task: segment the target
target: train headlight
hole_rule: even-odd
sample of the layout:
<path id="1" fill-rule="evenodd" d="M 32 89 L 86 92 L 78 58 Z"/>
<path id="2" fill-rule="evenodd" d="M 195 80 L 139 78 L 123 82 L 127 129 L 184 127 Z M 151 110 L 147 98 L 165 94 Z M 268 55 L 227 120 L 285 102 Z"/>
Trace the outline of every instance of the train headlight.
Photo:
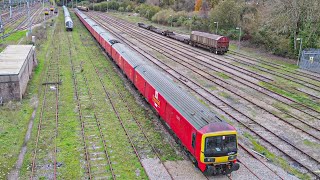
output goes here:
<path id="1" fill-rule="evenodd" d="M 229 156 L 228 159 L 230 161 L 235 160 L 237 157 L 237 155 L 231 155 L 233 156 Z"/>
<path id="2" fill-rule="evenodd" d="M 215 158 L 204 158 L 204 162 L 215 162 Z"/>

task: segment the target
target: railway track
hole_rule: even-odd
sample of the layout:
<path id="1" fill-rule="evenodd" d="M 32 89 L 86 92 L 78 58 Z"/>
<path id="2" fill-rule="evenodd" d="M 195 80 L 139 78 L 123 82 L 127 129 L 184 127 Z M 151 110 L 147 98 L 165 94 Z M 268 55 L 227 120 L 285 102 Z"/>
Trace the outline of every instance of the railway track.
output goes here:
<path id="1" fill-rule="evenodd" d="M 37 179 L 43 176 L 48 176 L 53 179 L 56 179 L 57 175 L 57 163 L 56 159 L 57 155 L 57 142 L 56 142 L 58 134 L 59 108 L 59 88 L 60 74 L 59 70 L 60 68 L 59 59 L 60 47 L 55 45 L 59 43 L 57 43 L 52 40 L 52 46 L 55 51 L 57 51 L 58 56 L 53 56 L 52 51 L 49 60 L 48 65 L 45 76 L 45 81 L 43 82 L 44 88 L 42 103 L 40 113 L 38 128 L 36 138 L 35 146 L 32 158 L 32 162 L 31 169 L 30 179 Z M 52 35 L 56 35 L 60 33 L 57 32 Z"/>
<path id="2" fill-rule="evenodd" d="M 291 108 L 295 110 L 299 111 L 312 118 L 319 119 L 320 111 L 305 105 L 289 97 L 289 98 L 285 96 L 274 91 L 267 89 L 258 83 L 263 82 L 267 84 L 272 87 L 279 88 L 279 89 L 282 87 L 275 86 L 271 83 L 273 79 L 264 76 L 253 71 L 249 70 L 231 62 L 227 62 L 223 59 L 219 58 L 211 53 L 207 52 L 194 48 L 191 54 L 189 53 L 190 47 L 186 45 L 176 42 L 168 38 L 162 36 L 156 35 L 158 39 L 168 41 L 175 44 L 175 46 L 167 46 L 171 47 L 176 54 L 178 49 L 179 52 L 182 48 L 185 52 L 179 54 L 188 59 L 191 56 L 197 60 L 199 64 L 203 65 L 207 68 L 212 69 L 214 66 L 214 71 L 226 73 L 230 76 L 230 78 L 255 90 L 269 97 L 286 104 Z M 314 99 L 318 99 L 319 97 L 313 95 L 305 91 L 295 89 L 301 92 L 308 96 L 310 96 Z M 156 34 L 152 32 L 148 32 L 152 37 Z M 196 56 L 201 56 L 207 59 L 196 58 Z M 242 78 L 243 75 L 246 75 L 246 78 Z M 179 49 L 175 48 L 179 46 Z M 137 28 L 136 26 L 132 28 Z M 192 54 L 197 54 L 195 56 Z"/>
<path id="3" fill-rule="evenodd" d="M 173 53 L 172 56 L 167 56 L 165 53 L 164 55 L 173 60 L 177 63 L 183 62 L 187 64 L 183 67 L 190 69 L 192 72 L 192 70 L 201 76 L 202 76 L 207 80 L 211 82 L 215 83 L 216 86 L 221 86 L 225 89 L 229 91 L 229 92 L 237 95 L 247 101 L 253 104 L 260 109 L 268 112 L 269 114 L 274 116 L 285 123 L 286 123 L 291 126 L 296 128 L 317 140 L 320 140 L 320 133 L 319 131 L 320 129 L 316 127 L 316 124 L 309 124 L 299 119 L 301 117 L 296 117 L 291 115 L 287 113 L 284 113 L 288 116 L 293 120 L 298 121 L 295 123 L 293 123 L 282 118 L 277 115 L 270 110 L 266 109 L 263 107 L 259 105 L 259 102 L 255 102 L 254 99 L 245 97 L 245 94 L 239 92 L 234 90 L 233 86 L 226 81 L 221 78 L 217 76 L 213 76 L 210 74 L 204 72 L 200 73 L 197 72 L 201 71 L 199 72 L 203 71 L 195 65 L 193 63 L 195 62 L 186 62 L 184 59 L 180 58 L 178 60 L 174 60 L 175 58 Z M 161 47 L 154 45 L 157 48 L 153 48 L 153 50 L 158 51 L 156 50 L 161 49 Z M 212 78 L 219 79 L 219 81 L 215 81 L 210 79 Z M 146 45 L 148 45 L 144 42 L 141 42 Z M 161 53 L 161 50 L 157 52 Z M 174 52 L 178 54 L 180 52 Z M 305 131 L 306 126 L 308 127 Z M 140 37 L 136 37 L 137 39 Z M 193 67 L 193 69 L 191 68 L 189 67 Z M 301 124 L 297 124 L 297 122 L 299 123 Z"/>
<path id="4" fill-rule="evenodd" d="M 270 90 L 258 84 L 262 81 L 271 85 L 268 81 L 272 81 L 272 79 L 264 77 L 254 72 L 246 72 L 247 70 L 239 66 L 229 63 L 224 62 L 213 58 L 206 60 L 201 59 L 189 54 L 189 47 L 181 47 L 182 45 L 176 42 L 175 41 L 175 46 L 171 46 L 170 44 L 166 45 L 167 49 L 167 53 L 173 55 L 178 54 L 182 56 L 183 58 L 188 59 L 193 56 L 193 60 L 191 63 L 197 62 L 198 63 L 206 68 L 219 72 L 227 73 L 231 77 L 229 78 L 233 80 L 237 83 L 244 85 L 254 90 L 287 106 L 295 111 L 299 111 L 299 114 L 303 113 L 304 114 L 299 116 L 294 114 L 283 111 L 282 113 L 285 113 L 285 115 L 288 115 L 302 123 L 310 123 L 308 122 L 300 121 L 300 119 L 304 119 L 307 115 L 307 119 L 313 119 L 320 120 L 319 116 L 320 112 L 316 110 L 298 102 L 291 98 L 289 98 L 276 92 Z M 209 75 L 220 81 L 226 82 L 224 79 L 211 73 Z M 160 35 L 158 39 L 171 40 L 167 38 Z M 179 54 L 179 50 L 175 47 L 179 47 L 187 52 L 180 52 Z M 195 50 L 196 55 L 200 55 L 199 50 Z M 311 124 L 307 124 L 310 126 L 317 127 L 317 125 Z M 145 33 L 152 33 L 151 36 L 154 37 L 154 33 L 150 32 Z M 245 74 L 246 78 L 241 77 Z M 212 56 L 204 56 L 209 58 Z M 176 54 L 172 54 L 172 50 L 174 53 Z M 256 79 L 252 79 L 253 76 Z M 278 107 L 277 109 L 281 111 Z M 170 41 L 174 42 L 173 40 Z"/>
<path id="5" fill-rule="evenodd" d="M 222 69 L 217 71 L 223 71 L 228 73 L 234 76 L 238 76 L 233 73 L 229 70 L 238 71 L 239 73 L 248 75 L 248 77 L 253 77 L 255 78 L 254 82 L 249 79 L 243 81 L 247 84 L 250 83 L 251 88 L 253 88 L 270 97 L 269 93 L 277 94 L 278 100 L 288 101 L 292 104 L 287 104 L 292 108 L 301 111 L 308 115 L 318 119 L 319 115 L 319 110 L 312 107 L 307 106 L 295 100 L 290 97 L 289 98 L 272 90 L 268 89 L 257 83 L 263 82 L 272 87 L 281 89 L 282 88 L 271 83 L 273 79 L 266 77 L 251 70 L 249 70 L 238 65 L 233 62 L 228 62 L 220 57 L 219 58 L 211 53 L 202 51 L 198 49 L 194 48 L 192 53 L 197 55 L 206 57 L 209 61 L 205 62 L 211 66 L 219 66 L 219 64 L 223 64 Z M 171 46 L 173 49 L 177 49 L 176 47 L 179 47 L 179 49 L 183 49 L 186 51 L 185 56 L 189 56 L 190 47 L 184 44 L 178 43 L 168 38 L 162 36 L 156 35 L 158 39 L 166 39 L 166 41 L 170 41 L 170 43 L 174 43 L 175 47 Z M 295 88 L 295 91 L 298 91 L 315 100 L 319 100 L 319 96 L 298 88 Z M 296 93 L 288 89 L 284 90 L 291 93 Z M 297 82 L 303 87 L 306 83 L 301 83 Z M 152 37 L 156 34 L 152 32 L 150 32 Z M 196 58 L 197 60 L 204 61 L 206 60 Z M 228 66 L 228 71 L 224 70 Z M 135 25 L 134 28 L 138 28 Z M 214 64 L 210 60 L 214 61 Z M 241 63 L 237 61 L 236 63 Z M 291 78 L 290 80 L 295 80 Z"/>
<path id="6" fill-rule="evenodd" d="M 137 118 L 134 114 L 131 107 L 121 89 L 114 81 L 110 72 L 106 69 L 99 70 L 96 64 L 92 59 L 96 59 L 96 55 L 88 55 L 87 59 L 90 59 L 90 64 L 94 70 L 102 88 L 103 88 L 104 93 L 113 109 L 122 128 L 127 136 L 129 142 L 136 156 L 139 160 L 141 164 L 145 169 L 151 167 L 144 167 L 147 165 L 143 163 L 142 157 L 143 159 L 147 156 L 154 156 L 158 158 L 158 163 L 160 163 L 165 171 L 166 172 L 162 172 L 162 176 L 166 175 L 166 179 L 174 179 L 165 165 L 160 159 L 160 156 L 156 149 L 143 129 Z M 109 88 L 104 85 L 109 83 L 112 87 L 112 89 L 117 89 L 114 91 L 110 93 Z M 83 44 L 83 47 L 86 47 L 87 52 L 89 52 L 86 44 Z M 82 43 L 88 41 L 83 39 Z M 151 172 L 147 172 L 148 177 Z M 126 119 L 133 119 L 131 120 L 124 120 Z M 104 76 L 107 75 L 107 78 Z M 161 169 L 158 170 L 161 172 Z M 157 172 L 154 173 L 157 174 Z"/>
<path id="7" fill-rule="evenodd" d="M 300 114 L 303 113 L 303 115 L 299 115 L 283 111 L 284 115 L 288 116 L 296 121 L 300 121 L 300 127 L 303 127 L 305 125 L 309 126 L 312 129 L 318 131 L 317 124 L 310 123 L 309 118 L 319 120 L 319 113 L 313 110 L 306 106 L 296 102 L 278 93 L 275 93 L 257 84 L 257 82 L 239 77 L 239 73 L 231 73 L 227 71 L 230 75 L 230 79 L 231 79 L 240 84 L 244 85 L 261 93 L 287 106 Z M 227 67 L 233 69 L 231 70 L 236 70 L 242 67 L 235 67 L 237 68 L 231 67 L 234 65 L 229 64 L 225 64 L 221 67 L 211 64 L 207 65 L 208 62 L 200 59 L 196 59 L 188 63 L 192 65 L 196 61 L 200 60 L 199 64 L 204 67 L 214 71 L 222 72 L 226 72 L 224 69 Z M 190 59 L 190 56 L 183 53 L 179 53 L 175 47 L 168 45 L 164 45 L 173 52 L 166 52 L 166 54 L 170 54 L 172 57 L 176 54 L 181 55 L 185 59 Z M 222 78 L 212 73 L 206 73 L 207 75 L 219 80 L 219 84 L 221 82 L 227 85 L 232 86 L 232 85 Z M 254 75 L 259 75 L 255 73 L 255 74 L 250 73 L 245 75 L 255 77 Z M 271 108 L 268 112 L 274 115 Z M 299 119 L 308 119 L 306 122 Z M 283 109 L 275 107 L 280 111 Z M 158 49 L 152 48 L 156 51 Z M 256 106 L 260 104 L 255 103 Z M 316 136 L 316 138 L 320 137 L 320 136 Z M 315 132 L 310 132 L 313 133 Z"/>
<path id="8" fill-rule="evenodd" d="M 318 140 L 320 140 L 320 129 L 316 127 L 316 125 L 315 124 L 311 124 L 302 120 L 299 119 L 303 117 L 301 117 L 292 115 L 288 113 L 284 112 L 285 115 L 288 116 L 294 120 L 299 122 L 300 124 L 297 125 L 293 123 L 289 122 L 288 122 L 276 114 L 272 112 L 272 109 L 268 110 L 261 106 L 252 98 L 249 98 L 245 97 L 245 94 L 239 91 L 234 90 L 233 86 L 225 80 L 217 75 L 210 73 L 205 72 L 201 72 L 203 70 L 198 65 L 193 63 L 197 60 L 189 61 L 185 61 L 188 57 L 182 53 L 178 53 L 180 52 L 174 50 L 173 47 L 167 47 L 171 49 L 172 53 L 169 52 L 164 54 L 167 58 L 172 60 L 176 62 L 176 63 L 180 63 L 182 62 L 186 64 L 183 66 L 195 72 L 207 80 L 213 83 L 218 86 L 222 86 L 225 89 L 234 94 L 235 94 L 249 102 L 253 104 L 262 110 L 264 110 L 278 118 L 284 122 L 302 131 Z M 152 43 L 154 46 L 153 50 L 158 52 L 161 53 L 162 49 L 160 48 L 164 48 L 167 46 L 157 45 L 153 43 Z M 202 65 L 207 68 L 211 68 L 210 67 L 203 63 L 198 64 Z M 175 58 L 175 54 L 179 54 L 181 58 Z M 308 128 L 308 131 L 304 130 L 305 126 L 309 127 Z M 247 82 L 240 81 L 236 81 L 239 83 L 245 83 Z M 146 41 L 141 43 L 147 45 Z M 272 95 L 268 95 L 271 97 L 275 99 Z M 199 71 L 202 73 L 197 73 Z M 307 132 L 310 130 L 312 132 Z M 216 70 L 214 69 L 209 69 L 212 70 Z M 173 60 L 176 59 L 178 60 Z M 248 86 L 251 87 L 253 86 Z M 319 117 L 314 117 L 317 118 Z"/>
<path id="9" fill-rule="evenodd" d="M 79 115 L 79 119 L 81 126 L 81 133 L 84 149 L 86 176 L 87 179 L 99 178 L 109 178 L 116 179 L 111 163 L 110 157 L 108 151 L 108 147 L 105 140 L 105 135 L 103 134 L 100 120 L 97 118 L 97 114 L 94 110 L 94 114 L 84 109 L 91 106 L 92 96 L 91 91 L 88 87 L 88 81 L 85 77 L 78 73 L 80 67 L 75 65 L 73 59 L 73 54 L 71 49 L 72 45 L 72 37 L 69 33 L 67 38 L 69 50 L 69 59 L 71 67 L 73 79 L 74 89 L 76 99 L 77 103 L 77 107 Z M 100 146 L 102 143 L 102 147 Z"/>
<path id="10" fill-rule="evenodd" d="M 10 19 L 9 15 L 10 17 L 10 11 L 8 10 L 3 10 L 2 8 L 2 15 L 1 13 L 2 20 L 6 21 L 6 20 Z M 15 12 L 21 9 L 16 8 L 12 8 L 12 14 L 13 14 L 17 13 Z"/>
<path id="11" fill-rule="evenodd" d="M 41 15 L 42 9 L 40 8 L 37 9 L 32 11 L 30 15 L 31 19 L 31 21 L 30 23 L 27 17 L 26 17 L 25 21 L 16 29 L 20 30 L 24 30 L 28 29 L 29 24 L 31 23 L 31 27 L 32 26 L 34 25 L 34 21 L 37 17 L 38 18 L 39 15 Z"/>
<path id="12" fill-rule="evenodd" d="M 15 16 L 6 23 L 5 26 L 6 29 L 9 29 L 9 32 L 5 33 L 4 35 L 0 36 L 0 38 L 6 38 L 10 36 L 12 34 L 19 30 L 25 30 L 27 29 L 29 24 L 29 20 L 25 14 L 27 13 L 27 12 L 26 8 L 24 11 Z M 33 25 L 37 24 L 35 23 L 39 23 L 44 20 L 39 20 L 41 17 L 42 8 L 37 8 L 41 6 L 37 4 L 35 6 L 31 7 L 30 13 L 32 26 Z M 37 19 L 36 20 L 36 21 L 33 20 Z M 40 18 L 39 17 L 40 15 Z M 21 22 L 18 22 L 19 21 Z"/>
<path id="13" fill-rule="evenodd" d="M 315 176 L 317 176 L 312 168 L 309 163 L 301 161 L 301 156 L 298 156 L 299 153 L 302 153 L 305 158 L 314 162 L 310 163 L 316 166 L 313 167 L 316 167 L 318 163 L 319 165 L 319 161 L 306 153 L 300 149 L 295 147 L 293 144 L 277 135 L 245 114 L 239 111 L 233 107 L 229 104 L 215 96 L 207 90 L 202 87 L 198 84 L 189 79 L 175 70 L 167 66 L 160 62 L 155 60 L 156 58 L 140 49 L 135 46 L 133 46 L 131 42 L 126 41 L 123 37 L 115 34 L 109 27 L 103 26 L 113 32 L 114 34 L 128 44 L 134 49 L 137 49 L 141 53 L 147 58 L 160 67 L 168 72 L 174 77 L 191 89 L 196 93 L 201 96 L 209 102 L 218 109 L 229 115 L 229 117 L 233 117 L 233 119 L 237 121 L 245 127 L 250 131 L 255 134 L 266 142 L 274 148 L 281 152 L 291 159 L 299 164 L 306 169 Z M 255 124 L 256 127 L 253 130 L 252 125 L 248 126 L 247 124 Z M 282 148 L 276 147 L 280 144 L 284 144 Z M 186 82 L 180 79 L 182 78 L 188 82 Z M 267 131 L 262 135 L 261 135 L 263 131 Z M 242 120 L 238 120 L 242 116 Z M 259 133 L 257 133 L 257 129 L 259 129 Z M 101 21 L 100 24 L 104 24 Z M 196 87 L 199 90 L 195 90 Z M 215 99 L 213 102 L 213 96 Z M 222 105 L 216 105 L 220 103 Z M 242 121 L 245 119 L 247 121 Z M 296 153 L 291 153 L 294 151 Z M 286 148 L 283 147 L 286 146 Z"/>
<path id="14" fill-rule="evenodd" d="M 275 173 L 275 178 L 278 179 L 283 179 L 273 171 L 264 163 L 251 153 L 246 149 L 243 147 L 242 148 L 247 151 L 248 155 L 249 154 L 256 159 L 257 159 L 257 161 L 264 165 L 267 169 L 271 170 L 274 175 Z M 260 177 L 253 172 L 253 171 L 248 168 L 248 166 L 247 166 L 242 162 L 241 162 L 248 171 L 250 173 L 255 177 L 258 179 L 263 179 L 263 177 L 259 178 Z M 87 59 L 91 59 L 93 58 L 89 58 Z M 230 176 L 229 179 L 231 179 Z M 125 98 L 120 98 L 123 99 Z"/>
<path id="15" fill-rule="evenodd" d="M 320 85 L 315 83 L 314 81 L 318 81 L 313 77 L 307 77 L 304 75 L 300 73 L 296 73 L 295 71 L 290 71 L 282 68 L 279 70 L 285 71 L 285 73 L 282 73 L 278 71 L 275 71 L 274 68 L 278 69 L 277 66 L 272 65 L 268 64 L 263 64 L 268 66 L 262 66 L 258 64 L 250 62 L 253 59 L 244 59 L 244 58 L 240 56 L 240 57 L 228 55 L 224 58 L 226 58 L 232 61 L 240 63 L 243 65 L 247 66 L 252 67 L 262 72 L 270 74 L 276 77 L 282 78 L 296 83 L 307 87 L 313 90 L 318 91 L 320 90 Z M 303 78 L 308 78 L 307 80 Z M 271 67 L 266 67 L 269 66 Z"/>
<path id="16" fill-rule="evenodd" d="M 128 111 L 135 123 L 134 125 L 131 124 L 127 125 L 133 127 L 131 126 L 137 125 L 139 129 L 142 134 L 139 135 L 135 134 L 133 136 L 144 141 L 148 142 L 148 146 L 152 148 L 147 151 L 153 151 L 154 155 L 158 158 L 157 162 L 153 163 L 153 167 L 156 164 L 160 163 L 165 170 L 165 172 L 161 171 L 161 169 L 157 168 L 159 178 L 170 179 L 175 179 L 161 159 L 161 156 L 156 148 L 150 140 L 150 138 L 144 130 L 138 119 L 139 118 L 136 118 L 132 109 L 134 107 L 131 107 L 129 102 L 126 100 L 127 98 L 126 96 L 122 94 L 121 89 L 113 79 L 111 74 L 115 74 L 115 72 L 111 73 L 107 68 L 104 68 L 104 72 L 100 72 L 92 60 L 97 58 L 89 57 L 86 59 L 89 59 L 98 76 L 100 81 L 106 92 L 106 94 L 108 94 L 112 93 L 114 101 L 117 101 L 117 99 L 121 99 L 121 101 L 125 104 L 121 105 L 120 106 L 119 104 L 117 109 L 121 109 L 120 113 L 119 114 L 122 112 Z M 107 92 L 107 90 L 105 89 L 109 89 L 111 88 L 105 88 L 103 84 L 108 84 L 106 83 L 111 82 L 111 85 L 115 87 L 116 91 L 117 92 L 111 93 L 113 92 Z M 136 150 L 137 154 L 135 155 L 140 156 L 139 161 L 144 162 L 139 154 L 149 148 L 144 147 Z M 107 81 L 105 82 L 102 81 L 102 73 L 108 77 Z M 131 130 L 126 130 L 125 131 L 127 135 L 132 134 L 132 132 L 128 132 Z M 94 45 L 89 45 L 83 44 L 83 47 L 90 47 Z M 122 125 L 123 123 L 123 128 L 125 129 L 125 123 L 121 122 Z M 150 172 L 148 173 L 157 174 L 157 172 L 156 172 Z M 204 176 L 204 178 L 209 179 L 208 177 Z M 87 40 L 85 40 L 81 42 L 87 42 Z M 154 175 L 153 176 L 154 177 L 150 179 L 155 179 Z M 124 106 L 127 109 L 123 109 Z M 231 179 L 231 176 L 227 178 Z M 104 50 L 100 48 L 100 50 L 102 50 L 103 51 Z M 137 140 L 132 139 L 134 140 L 132 142 Z M 97 54 L 93 55 L 96 56 Z M 89 52 L 88 49 L 87 52 Z M 139 145 L 136 146 L 139 147 Z"/>
<path id="17" fill-rule="evenodd" d="M 96 78 L 98 78 L 101 84 L 100 90 L 102 88 L 106 98 L 106 102 L 102 95 L 96 91 L 91 91 L 92 81 L 88 80 L 85 74 L 86 68 L 81 65 L 75 65 L 75 61 L 71 60 L 71 64 L 74 77 L 75 90 L 78 102 L 79 117 L 81 121 L 83 141 L 85 142 L 85 153 L 87 164 L 87 171 L 88 179 L 104 179 L 109 178 L 114 179 L 119 178 L 121 174 L 118 167 L 113 167 L 112 164 L 116 164 L 115 160 L 116 161 L 123 159 L 127 159 L 123 157 L 128 156 L 128 154 L 122 154 L 123 158 L 119 157 L 116 160 L 113 153 L 117 149 L 110 148 L 115 144 L 110 144 L 110 136 L 106 135 L 108 130 L 100 124 L 107 125 L 106 121 L 109 119 L 104 116 L 116 116 L 116 117 L 120 123 L 119 124 L 123 129 L 128 142 L 131 146 L 135 154 L 139 159 L 136 149 L 122 120 L 111 98 L 104 85 L 101 81 L 101 77 L 98 71 L 96 71 Z M 89 103 L 88 99 L 91 100 L 90 102 L 101 100 L 108 108 L 101 112 L 101 109 L 96 109 L 95 106 Z M 99 144 L 98 140 L 102 142 L 104 148 L 103 152 L 98 146 Z M 94 113 L 92 114 L 85 108 L 90 106 L 93 110 L 94 108 Z M 109 167 L 106 171 L 106 165 L 106 161 L 109 165 Z M 91 129 L 96 129 L 98 126 L 99 132 L 93 130 Z M 71 34 L 69 36 L 68 40 L 72 40 Z M 130 153 L 131 151 L 127 149 L 126 153 Z M 108 155 L 112 152 L 113 156 Z M 71 41 L 69 45 L 71 47 Z M 78 73 L 82 71 L 84 73 Z M 88 85 L 90 81 L 91 85 Z M 70 53 L 70 57 L 72 56 Z M 100 136 L 100 138 L 96 137 Z M 110 124 L 111 122 L 107 123 Z"/>
<path id="18" fill-rule="evenodd" d="M 4 27 L 7 29 L 13 28 L 10 26 L 12 26 L 17 23 L 15 22 L 20 19 L 23 15 L 23 13 L 25 13 L 26 10 L 21 11 L 23 12 L 16 13 L 15 13 L 13 17 L 9 19 L 6 19 L 4 22 Z"/>
<path id="19" fill-rule="evenodd" d="M 273 175 L 272 179 L 279 179 L 283 180 L 284 178 L 279 175 L 276 171 L 272 169 L 263 161 L 253 153 L 241 143 L 238 144 L 240 148 L 238 149 L 243 150 L 243 152 L 247 154 L 251 157 L 256 161 L 255 164 L 260 163 L 265 169 L 267 174 L 268 173 L 270 176 L 271 174 Z M 270 177 L 267 177 L 267 178 L 260 172 L 256 172 L 259 170 L 257 169 L 252 169 L 248 166 L 253 165 L 247 163 L 247 158 L 245 161 L 243 158 L 239 157 L 238 158 L 239 163 L 243 166 L 255 177 L 260 180 L 265 179 L 270 179 Z"/>
<path id="20" fill-rule="evenodd" d="M 25 18 L 20 21 L 22 22 L 16 22 L 21 19 L 20 18 L 24 16 L 22 12 L 21 14 L 20 14 L 14 18 L 10 20 L 11 21 L 7 23 L 5 28 L 9 29 L 9 32 L 5 32 L 5 34 L 1 36 L 0 37 L 1 38 L 6 38 L 10 36 L 12 34 L 19 30 L 24 24 L 28 22 L 28 20 L 26 16 Z M 31 14 L 34 13 L 35 10 L 33 8 L 31 11 Z M 6 31 L 8 31 L 7 29 Z"/>
<path id="21" fill-rule="evenodd" d="M 285 65 L 275 63 L 261 59 L 252 57 L 236 51 L 232 51 L 232 50 L 228 52 L 233 55 L 235 56 L 230 56 L 231 57 L 239 57 L 244 58 L 251 61 L 251 62 L 260 63 L 283 71 L 307 78 L 314 79 L 312 80 L 318 81 L 318 80 L 320 77 L 320 75 L 318 75 L 314 73 L 308 72 L 298 69 L 298 70 L 293 72 L 289 70 L 287 70 Z M 229 54 L 227 55 L 229 56 Z"/>
<path id="22" fill-rule="evenodd" d="M 4 19 L 4 24 L 6 28 L 10 27 L 11 29 L 11 26 L 15 25 L 17 20 L 21 19 L 21 17 L 23 17 L 27 18 L 26 16 L 27 12 L 27 8 L 23 8 L 21 11 L 17 12 L 13 12 L 13 17 L 11 18 Z M 35 11 L 33 10 L 39 9 L 37 8 L 41 6 L 37 4 L 33 6 L 30 6 L 30 9 L 31 13 Z M 13 26 L 12 28 L 14 28 Z"/>

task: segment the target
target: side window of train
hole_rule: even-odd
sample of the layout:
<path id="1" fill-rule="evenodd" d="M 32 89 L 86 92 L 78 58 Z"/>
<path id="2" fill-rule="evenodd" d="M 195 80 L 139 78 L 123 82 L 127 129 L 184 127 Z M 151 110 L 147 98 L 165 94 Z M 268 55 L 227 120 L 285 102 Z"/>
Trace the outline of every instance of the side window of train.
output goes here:
<path id="1" fill-rule="evenodd" d="M 196 137 L 194 133 L 192 135 L 192 147 L 195 148 L 195 143 Z"/>

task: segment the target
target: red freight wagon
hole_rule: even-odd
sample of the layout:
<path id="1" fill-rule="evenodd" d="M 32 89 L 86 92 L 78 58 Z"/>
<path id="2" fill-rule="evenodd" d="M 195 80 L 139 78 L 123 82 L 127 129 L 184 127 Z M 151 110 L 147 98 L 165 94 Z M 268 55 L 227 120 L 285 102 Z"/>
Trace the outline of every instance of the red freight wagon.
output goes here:
<path id="1" fill-rule="evenodd" d="M 100 33 L 98 41 L 100 45 L 104 48 L 105 41 L 103 37 L 103 33 L 104 34 L 108 32 L 104 32 Z"/>
<path id="2" fill-rule="evenodd" d="M 87 28 L 94 37 L 94 31 L 93 27 L 98 25 L 92 20 L 88 18 L 87 17 L 86 21 L 88 25 Z"/>
<path id="3" fill-rule="evenodd" d="M 98 42 L 99 38 L 99 33 L 101 33 L 101 31 L 104 32 L 106 31 L 100 27 L 101 26 L 95 25 L 93 27 L 93 35 Z"/>
<path id="4" fill-rule="evenodd" d="M 123 52 L 123 50 L 125 47 L 124 45 L 120 43 L 117 43 L 113 45 L 112 48 L 112 52 L 111 56 L 114 61 L 120 68 L 121 69 L 123 70 L 123 60 L 121 56 L 122 56 Z"/>
<path id="5" fill-rule="evenodd" d="M 102 33 L 101 36 L 102 39 L 103 37 L 103 42 L 105 43 L 101 44 L 100 44 L 111 57 L 112 55 L 112 45 L 116 43 L 118 43 L 118 41 L 109 33 Z"/>
<path id="6" fill-rule="evenodd" d="M 134 77 L 135 69 L 137 66 L 145 64 L 145 62 L 142 57 L 124 45 L 120 43 L 117 43 L 113 45 L 112 57 L 116 63 L 124 72 L 129 79 L 133 82 Z"/>
<path id="7" fill-rule="evenodd" d="M 196 31 L 192 31 L 190 38 L 191 45 L 195 46 L 199 46 L 208 49 L 216 54 L 223 54 L 227 52 L 229 47 L 229 38 L 224 36 L 202 32 Z"/>
<path id="8" fill-rule="evenodd" d="M 121 54 L 123 61 L 123 67 L 124 71 L 127 76 L 131 81 L 132 83 L 134 80 L 135 68 L 141 65 L 144 65 L 145 63 L 145 62 L 142 57 L 132 50 L 127 47 L 126 46 L 123 50 L 123 52 L 125 53 Z"/>
<path id="9" fill-rule="evenodd" d="M 101 43 L 101 35 L 102 33 L 106 33 L 105 29 L 100 26 L 94 26 L 94 30 L 95 34 L 94 32 L 96 40 L 101 44 L 100 41 Z"/>

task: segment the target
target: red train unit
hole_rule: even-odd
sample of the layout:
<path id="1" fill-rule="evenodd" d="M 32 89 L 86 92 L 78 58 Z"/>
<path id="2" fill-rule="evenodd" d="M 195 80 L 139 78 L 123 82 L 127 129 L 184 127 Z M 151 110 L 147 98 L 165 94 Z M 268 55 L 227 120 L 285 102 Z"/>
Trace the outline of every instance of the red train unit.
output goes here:
<path id="1" fill-rule="evenodd" d="M 187 150 L 191 159 L 198 168 L 203 172 L 210 175 L 217 174 L 229 174 L 233 171 L 238 170 L 240 166 L 237 162 L 238 148 L 237 131 L 233 126 L 221 120 L 213 113 L 170 79 L 159 71 L 147 64 L 144 58 L 126 46 L 122 44 L 112 35 L 89 18 L 77 9 L 75 11 L 77 16 L 113 60 L 119 67 L 138 90 L 146 99 L 172 131 L 179 139 L 181 143 Z"/>

